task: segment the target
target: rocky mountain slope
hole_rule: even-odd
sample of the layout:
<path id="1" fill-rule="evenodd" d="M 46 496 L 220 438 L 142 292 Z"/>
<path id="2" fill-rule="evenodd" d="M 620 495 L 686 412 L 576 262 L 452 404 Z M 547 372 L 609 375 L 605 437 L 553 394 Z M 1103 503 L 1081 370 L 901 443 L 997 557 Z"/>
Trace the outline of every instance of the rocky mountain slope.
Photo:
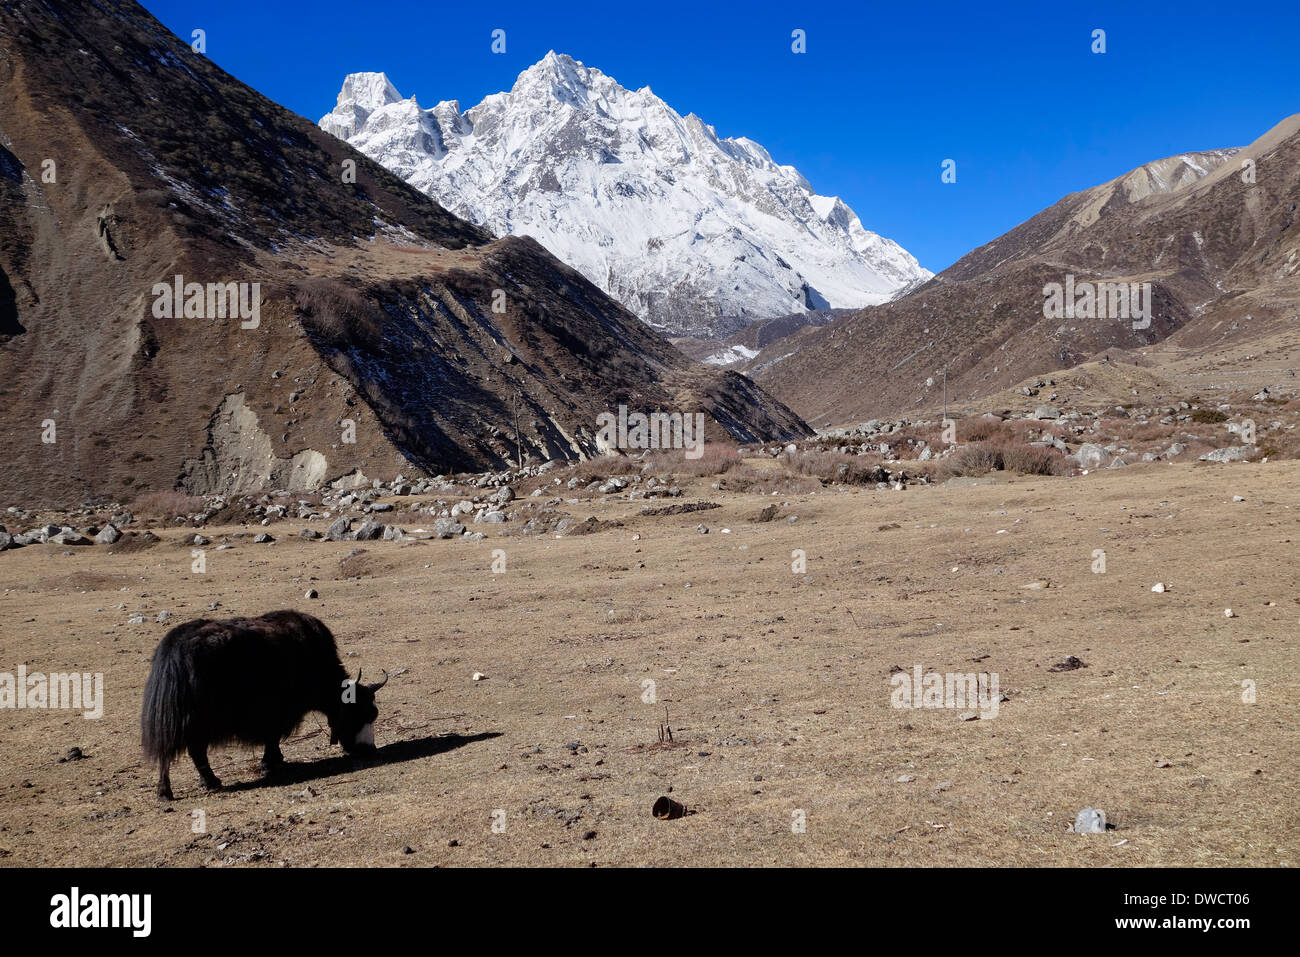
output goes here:
<path id="1" fill-rule="evenodd" d="M 573 270 L 524 237 L 499 239 L 454 216 L 346 144 L 256 93 L 197 54 L 133 2 L 52 1 L 0 5 L 0 404 L 0 486 L 6 498 L 30 504 L 130 497 L 148 489 L 226 493 L 499 466 L 521 455 L 528 462 L 595 455 L 596 416 L 625 402 L 632 409 L 706 412 L 708 437 L 796 436 L 807 430 L 796 416 L 743 377 L 696 365 Z M 251 312 L 232 319 L 212 294 L 230 282 Z M 179 275 L 184 300 L 168 318 L 164 293 Z"/>
<path id="2" fill-rule="evenodd" d="M 900 414 L 941 405 L 945 367 L 949 397 L 960 402 L 991 395 L 1021 380 L 1072 366 L 1112 349 L 1135 356 L 1160 343 L 1160 355 L 1204 353 L 1230 342 L 1240 343 L 1242 357 L 1261 351 L 1295 319 L 1300 301 L 1300 230 L 1296 227 L 1300 190 L 1300 117 L 1287 118 L 1245 149 L 1186 154 L 1148 164 L 1105 184 L 1070 195 L 1009 232 L 970 253 L 920 289 L 894 302 L 864 309 L 819 328 L 803 328 L 770 344 L 740 367 L 818 427 L 879 415 Z M 1046 308 L 1048 284 L 1150 283 L 1150 324 L 1119 317 L 1056 316 Z"/>
<path id="3" fill-rule="evenodd" d="M 383 73 L 357 73 L 345 79 L 334 111 L 320 119 L 321 128 L 345 140 L 451 210 L 497 235 L 529 234 L 654 327 L 672 335 L 721 339 L 755 319 L 830 307 L 854 307 L 884 302 L 931 276 L 900 246 L 865 229 L 856 214 L 837 198 L 818 195 L 794 167 L 778 165 L 761 145 L 744 138 L 721 138 L 695 114 L 682 117 L 648 88 L 630 91 L 599 70 L 553 52 L 521 74 L 510 91 L 489 96 L 467 111 L 451 100 L 424 110 L 413 96 L 405 100 Z"/>

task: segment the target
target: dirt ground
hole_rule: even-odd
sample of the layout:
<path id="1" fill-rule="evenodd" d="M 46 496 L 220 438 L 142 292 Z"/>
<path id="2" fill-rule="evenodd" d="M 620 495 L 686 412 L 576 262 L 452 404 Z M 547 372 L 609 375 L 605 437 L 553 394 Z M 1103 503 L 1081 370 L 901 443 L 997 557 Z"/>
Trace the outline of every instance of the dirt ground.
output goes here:
<path id="1" fill-rule="evenodd" d="M 586 536 L 368 543 L 302 541 L 293 522 L 274 526 L 276 544 L 215 548 L 239 527 L 208 529 L 207 573 L 193 574 L 184 529 L 163 530 L 161 544 L 133 553 L 39 545 L 0 554 L 0 670 L 103 672 L 106 704 L 100 721 L 66 711 L 0 710 L 0 865 L 632 865 L 1292 866 L 1300 860 L 1296 672 L 1300 611 L 1295 559 L 1300 538 L 1300 462 L 1225 465 L 1152 463 L 1065 479 L 1004 476 L 894 492 L 839 488 L 783 497 L 716 491 L 702 478 L 679 501 L 718 501 L 720 509 L 643 517 L 640 503 L 610 498 L 565 508 L 624 523 Z M 172 769 L 176 801 L 160 805 L 139 752 L 138 708 L 152 650 L 167 628 L 192 617 L 256 614 L 279 607 L 313 612 L 333 628 L 348 667 L 397 672 L 379 696 L 378 759 L 358 764 L 330 745 L 316 715 L 284 747 L 293 777 L 264 786 L 252 750 L 214 751 L 212 765 L 228 789 L 207 794 L 187 758 Z M 891 708 L 891 670 L 996 673 L 1003 696 L 996 716 L 963 721 L 956 709 Z M 1085 805 L 1103 809 L 1114 830 L 1084 837 L 1067 830 Z M 650 807 L 663 794 L 685 803 L 688 815 L 656 821 Z M 784 503 L 774 522 L 753 521 L 770 502 Z M 806 552 L 806 573 L 792 571 L 793 550 Z M 673 741 L 658 742 L 666 707 Z M 1085 666 L 1051 670 L 1072 655 Z"/>

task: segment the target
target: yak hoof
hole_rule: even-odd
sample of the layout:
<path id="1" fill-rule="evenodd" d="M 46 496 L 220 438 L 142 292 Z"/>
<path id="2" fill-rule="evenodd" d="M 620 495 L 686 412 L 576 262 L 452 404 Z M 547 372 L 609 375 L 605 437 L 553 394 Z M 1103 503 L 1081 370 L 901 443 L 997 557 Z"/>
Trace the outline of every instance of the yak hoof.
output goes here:
<path id="1" fill-rule="evenodd" d="M 222 784 L 220 780 L 214 777 L 213 779 L 203 781 L 205 789 L 211 792 L 216 792 L 222 790 Z"/>
<path id="2" fill-rule="evenodd" d="M 169 801 L 173 800 L 173 795 L 170 788 L 163 788 L 161 787 L 157 789 L 157 796 L 160 801 Z"/>

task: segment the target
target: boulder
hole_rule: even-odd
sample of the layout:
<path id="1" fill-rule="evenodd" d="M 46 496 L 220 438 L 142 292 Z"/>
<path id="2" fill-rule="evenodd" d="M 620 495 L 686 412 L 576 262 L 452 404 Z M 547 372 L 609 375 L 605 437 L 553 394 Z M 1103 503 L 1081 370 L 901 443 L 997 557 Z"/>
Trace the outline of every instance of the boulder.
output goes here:
<path id="1" fill-rule="evenodd" d="M 449 539 L 462 534 L 465 532 L 465 526 L 448 518 L 437 518 L 433 525 L 433 531 L 435 536 L 440 539 Z"/>
<path id="2" fill-rule="evenodd" d="M 1093 443 L 1084 443 L 1074 455 L 1081 468 L 1094 469 L 1101 467 L 1109 457 L 1105 449 L 1100 445 Z"/>
<path id="3" fill-rule="evenodd" d="M 1104 811 L 1087 807 L 1078 812 L 1075 823 L 1072 829 L 1074 833 L 1083 834 L 1104 834 L 1107 828 L 1105 815 Z"/>
<path id="4" fill-rule="evenodd" d="M 1253 446 L 1232 446 L 1214 450 L 1199 456 L 1199 461 L 1206 461 L 1224 463 L 1243 461 L 1253 450 Z"/>
<path id="5" fill-rule="evenodd" d="M 51 536 L 47 539 L 47 543 L 56 545 L 75 546 L 88 546 L 93 544 L 92 540 L 73 530 L 67 530 Z"/>
<path id="6" fill-rule="evenodd" d="M 97 543 L 110 545 L 115 543 L 121 538 L 122 532 L 113 524 L 111 523 L 104 526 L 94 538 Z"/>

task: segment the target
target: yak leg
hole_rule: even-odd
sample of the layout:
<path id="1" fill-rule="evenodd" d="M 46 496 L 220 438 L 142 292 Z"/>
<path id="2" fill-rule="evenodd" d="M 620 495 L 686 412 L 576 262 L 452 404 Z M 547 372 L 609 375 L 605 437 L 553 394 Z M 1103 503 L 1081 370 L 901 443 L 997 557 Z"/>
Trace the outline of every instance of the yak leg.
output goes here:
<path id="1" fill-rule="evenodd" d="M 279 741 L 274 739 L 266 743 L 263 757 L 261 763 L 263 771 L 269 775 L 283 770 L 285 761 L 279 747 Z"/>
<path id="2" fill-rule="evenodd" d="M 164 757 L 160 759 L 160 774 L 157 789 L 157 796 L 162 800 L 171 800 L 173 796 L 172 793 L 169 772 L 171 757 Z"/>
<path id="3" fill-rule="evenodd" d="M 221 789 L 221 783 L 210 767 L 207 756 L 207 746 L 205 742 L 196 742 L 189 745 L 189 753 L 206 786 L 210 790 L 217 790 Z"/>

